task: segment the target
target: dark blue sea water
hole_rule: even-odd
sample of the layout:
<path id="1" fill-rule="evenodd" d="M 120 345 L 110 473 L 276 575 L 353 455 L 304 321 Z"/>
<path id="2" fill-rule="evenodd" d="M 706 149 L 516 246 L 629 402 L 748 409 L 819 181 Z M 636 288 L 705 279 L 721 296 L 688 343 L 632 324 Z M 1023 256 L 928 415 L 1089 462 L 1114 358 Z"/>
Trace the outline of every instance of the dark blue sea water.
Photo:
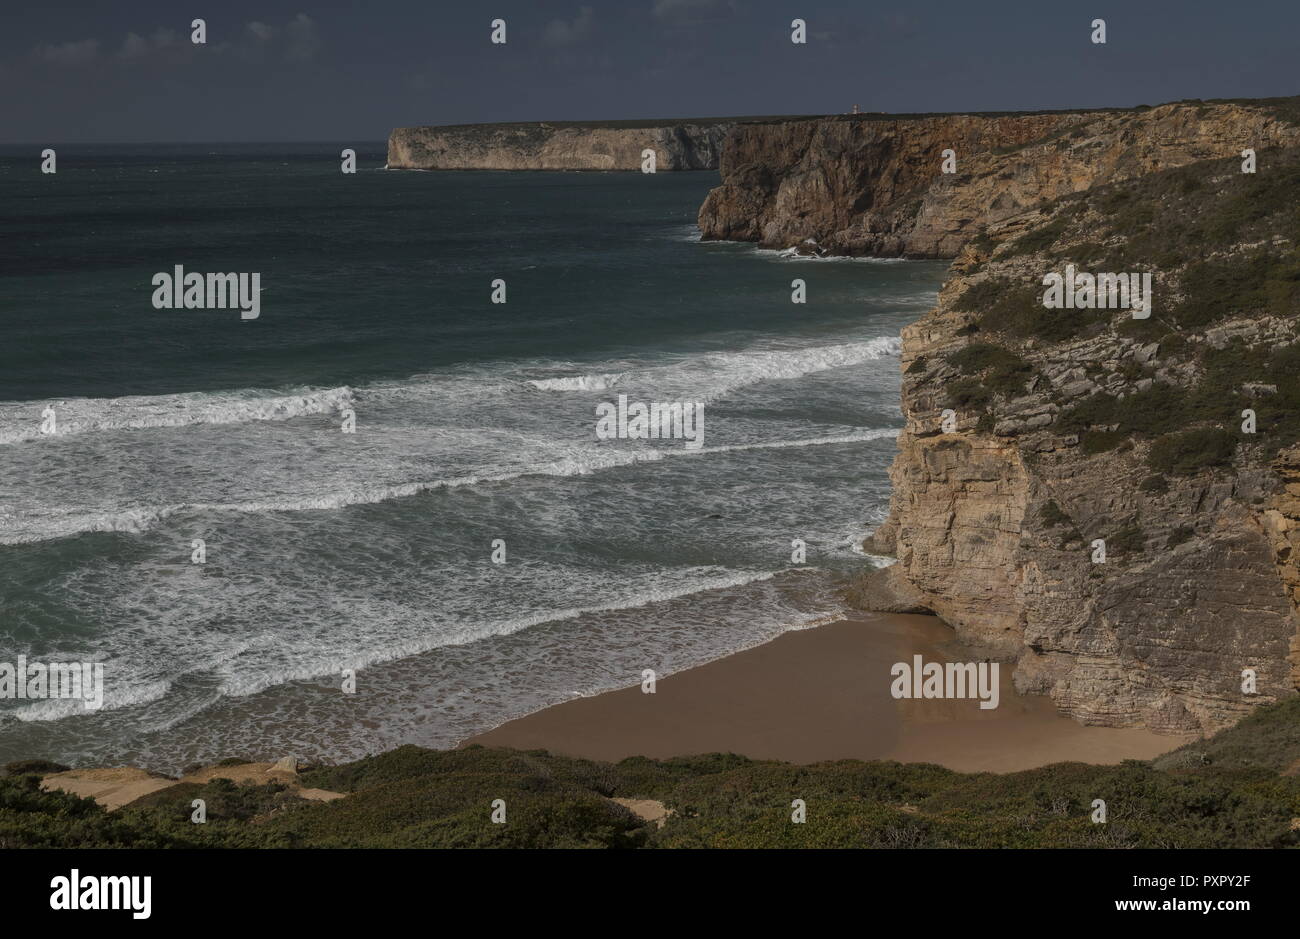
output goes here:
<path id="1" fill-rule="evenodd" d="M 227 755 L 343 759 L 409 742 L 441 747 L 553 702 L 639 682 L 643 668 L 666 674 L 837 616 L 842 575 L 869 562 L 855 546 L 884 515 L 898 416 L 898 330 L 933 304 L 944 263 L 800 260 L 738 244 L 700 243 L 693 219 L 716 174 L 386 172 L 381 145 L 363 150 L 357 175 L 340 174 L 337 145 L 251 146 L 60 149 L 57 175 L 41 175 L 37 152 L 0 151 L 0 661 L 99 661 L 105 665 L 105 708 L 91 713 L 76 701 L 0 701 L 0 760 L 37 756 L 77 763 L 134 763 L 166 770 Z M 693 452 L 680 440 L 598 440 L 595 408 L 623 393 L 632 401 L 704 403 L 704 448 Z M 180 264 L 187 271 L 261 273 L 261 316 L 243 321 L 238 310 L 154 309 L 152 276 Z M 789 302 L 794 277 L 808 282 L 807 304 Z M 356 694 L 341 692 L 342 670 L 356 669 Z M 507 303 L 490 302 L 495 278 L 507 281 Z M 190 563 L 195 539 L 206 542 L 206 564 Z M 792 561 L 792 540 L 807 542 L 806 564 Z M 356 433 L 340 432 L 345 413 L 355 413 Z M 505 564 L 491 560 L 496 540 L 505 542 Z M 56 432 L 40 432 L 51 410 Z"/>

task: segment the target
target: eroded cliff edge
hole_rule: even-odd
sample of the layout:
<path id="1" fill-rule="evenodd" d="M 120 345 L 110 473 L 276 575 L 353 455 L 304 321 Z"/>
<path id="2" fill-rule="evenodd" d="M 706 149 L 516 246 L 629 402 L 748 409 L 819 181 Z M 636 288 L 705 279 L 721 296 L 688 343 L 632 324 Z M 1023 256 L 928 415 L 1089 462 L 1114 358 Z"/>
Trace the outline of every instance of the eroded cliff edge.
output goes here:
<path id="1" fill-rule="evenodd" d="M 980 653 L 1014 663 L 1020 691 L 1050 695 L 1062 710 L 1087 723 L 1207 732 L 1232 724 L 1255 705 L 1290 697 L 1300 685 L 1300 591 L 1300 202 L 1300 147 L 1258 151 L 1258 173 L 1242 174 L 1240 157 L 1203 162 L 1089 190 L 989 226 L 960 253 L 934 310 L 902 332 L 904 430 L 894 466 L 891 517 L 871 539 L 871 548 L 897 555 L 898 563 L 867 578 L 865 596 L 937 613 Z M 1125 309 L 1045 309 L 1043 277 L 1071 266 L 1083 272 L 1147 272 L 1153 276 L 1153 312 L 1144 320 Z M 1245 669 L 1257 674 L 1257 694 L 1242 694 Z M 1105 562 L 1093 559 L 1096 541 L 1105 541 Z M 1255 433 L 1245 432 L 1246 411 L 1255 413 Z"/>
<path id="2" fill-rule="evenodd" d="M 774 248 L 815 241 L 817 253 L 956 258 L 935 310 L 902 332 L 903 413 L 890 517 L 866 545 L 899 561 L 865 578 L 858 595 L 870 608 L 934 611 L 976 652 L 1015 664 L 1020 691 L 1050 695 L 1062 710 L 1087 723 L 1206 733 L 1233 723 L 1254 706 L 1293 696 L 1300 685 L 1300 334 L 1300 127 L 1296 98 L 1248 102 L 1189 102 L 1123 111 L 790 121 L 735 129 L 724 148 L 721 184 L 698 214 L 704 237 L 757 241 Z M 1073 263 L 1079 271 L 1153 274 L 1154 312 L 1135 320 L 1129 310 L 1045 310 L 1042 278 Z M 1242 150 L 1258 151 L 1258 173 L 1242 173 Z M 1243 669 L 1256 673 L 1257 694 L 1243 694 Z M 946 149 L 956 151 L 957 173 L 941 173 Z M 1246 409 L 1257 413 L 1256 434 L 1241 430 Z M 1106 562 L 1094 563 L 1094 542 L 1106 542 Z"/>
<path id="3" fill-rule="evenodd" d="M 657 171 L 717 169 L 724 139 L 740 118 L 665 122 L 547 122 L 405 127 L 394 129 L 389 137 L 387 166 L 391 169 L 471 170 L 641 170 L 643 149 L 655 150 Z"/>
<path id="4" fill-rule="evenodd" d="M 698 224 L 705 239 L 756 241 L 768 247 L 788 247 L 810 239 L 832 254 L 951 258 L 981 225 L 1018 215 L 1041 202 L 1094 186 L 1196 161 L 1295 141 L 1295 98 L 1254 102 L 1190 102 L 1127 110 L 1071 112 L 910 116 L 864 115 L 765 122 L 733 128 L 720 164 L 722 184 L 711 192 L 699 211 Z M 953 150 L 956 173 L 942 173 L 943 151 Z"/>

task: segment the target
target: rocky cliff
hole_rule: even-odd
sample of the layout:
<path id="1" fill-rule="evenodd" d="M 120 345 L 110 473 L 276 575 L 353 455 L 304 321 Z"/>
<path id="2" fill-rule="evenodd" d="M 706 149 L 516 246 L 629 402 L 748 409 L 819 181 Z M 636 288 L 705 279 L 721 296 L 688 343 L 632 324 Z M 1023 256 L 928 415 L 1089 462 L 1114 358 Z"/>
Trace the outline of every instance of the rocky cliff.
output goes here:
<path id="1" fill-rule="evenodd" d="M 926 245 L 934 252 L 977 223 L 981 231 L 963 246 L 934 310 L 902 332 L 904 430 L 891 474 L 894 488 L 890 519 L 869 540 L 869 549 L 898 556 L 897 564 L 867 576 L 863 593 L 869 606 L 934 611 L 979 653 L 1015 663 L 1019 690 L 1050 695 L 1061 709 L 1086 723 L 1209 732 L 1234 722 L 1255 705 L 1292 696 L 1300 683 L 1300 328 L 1300 147 L 1259 150 L 1257 173 L 1243 173 L 1239 155 L 1136 177 L 1139 168 L 1179 163 L 1209 147 L 1230 153 L 1271 140 L 1295 139 L 1295 128 L 1258 109 L 1234 105 L 1202 112 L 1184 106 L 1073 122 L 1069 134 L 1014 151 L 1005 170 L 965 183 L 936 181 L 921 201 L 932 208 L 966 204 L 957 214 L 917 212 L 895 247 Z M 1075 272 L 1151 274 L 1153 303 L 1147 319 L 1126 308 L 1046 309 L 1044 275 Z M 1046 192 L 1080 189 L 1109 175 L 1130 178 L 1044 203 L 1025 180 L 1053 180 Z M 807 230 L 832 241 L 848 208 L 837 200 L 819 213 L 836 231 Z M 992 197 L 984 213 L 973 212 L 962 185 Z M 779 231 L 794 215 L 768 215 Z M 1098 121 L 1114 128 L 1115 136 L 1098 136 Z M 1243 691 L 1243 673 L 1253 673 L 1256 687 Z"/>
<path id="2" fill-rule="evenodd" d="M 722 185 L 712 191 L 698 213 L 703 238 L 760 242 L 767 247 L 789 247 L 810 239 L 834 254 L 951 258 L 981 225 L 1013 217 L 1045 201 L 1094 186 L 1192 162 L 1297 140 L 1297 127 L 1288 120 L 1289 98 L 1263 102 L 1183 103 L 1121 111 L 895 117 L 864 115 L 766 122 L 735 127 L 721 160 Z M 942 172 L 945 150 L 953 151 L 955 173 Z"/>
<path id="3" fill-rule="evenodd" d="M 389 138 L 387 163 L 390 169 L 481 170 L 641 170 L 643 149 L 655 150 L 657 171 L 717 169 L 723 141 L 737 119 L 704 119 L 684 122 L 518 123 L 394 128 Z"/>

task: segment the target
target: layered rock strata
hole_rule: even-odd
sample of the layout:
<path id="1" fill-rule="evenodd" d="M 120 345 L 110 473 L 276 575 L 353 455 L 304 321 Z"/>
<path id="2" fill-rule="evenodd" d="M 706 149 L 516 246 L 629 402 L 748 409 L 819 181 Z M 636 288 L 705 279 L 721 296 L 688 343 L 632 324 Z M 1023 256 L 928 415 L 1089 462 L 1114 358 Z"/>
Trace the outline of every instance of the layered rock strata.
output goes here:
<path id="1" fill-rule="evenodd" d="M 707 196 L 697 219 L 704 238 L 758 242 L 767 247 L 790 247 L 811 239 L 833 254 L 949 258 L 983 225 L 1013 217 L 1042 202 L 1097 185 L 1201 160 L 1297 141 L 1300 130 L 1269 104 L 1195 102 L 1132 110 L 895 117 L 872 115 L 813 118 L 736 126 L 728 140 L 721 159 L 722 184 Z M 944 173 L 945 151 L 951 151 L 953 173 Z"/>

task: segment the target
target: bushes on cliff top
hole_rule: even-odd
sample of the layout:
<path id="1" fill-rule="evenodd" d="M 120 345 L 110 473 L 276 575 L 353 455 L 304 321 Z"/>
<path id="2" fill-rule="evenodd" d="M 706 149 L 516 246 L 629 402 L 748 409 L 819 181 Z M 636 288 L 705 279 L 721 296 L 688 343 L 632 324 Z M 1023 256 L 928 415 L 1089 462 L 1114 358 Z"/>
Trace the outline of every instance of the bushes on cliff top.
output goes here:
<path id="1" fill-rule="evenodd" d="M 1292 697 L 1278 704 L 1255 709 L 1235 726 L 1221 731 L 1208 739 L 1195 741 L 1155 759 L 1153 765 L 1162 770 L 1197 769 L 1209 766 L 1242 769 L 1262 769 L 1281 772 L 1288 769 L 1300 759 L 1300 697 Z"/>
<path id="2" fill-rule="evenodd" d="M 1119 425 L 1115 429 L 1125 435 L 1136 434 L 1150 435 L 1164 432 L 1181 426 L 1185 419 L 1182 413 L 1186 394 L 1183 390 L 1164 383 L 1154 383 L 1148 389 L 1131 393 L 1122 398 L 1107 392 L 1099 392 L 1063 411 L 1057 416 L 1056 425 L 1061 433 L 1083 433 L 1095 425 Z"/>
<path id="3" fill-rule="evenodd" d="M 966 374 L 976 374 L 990 368 L 1016 368 L 1025 364 L 1018 355 L 1002 346 L 988 343 L 972 343 L 948 355 L 947 362 Z"/>
<path id="4" fill-rule="evenodd" d="M 1050 528 L 1065 524 L 1071 523 L 1070 516 L 1064 512 L 1054 500 L 1048 500 L 1042 507 L 1040 511 L 1040 517 L 1042 522 L 1045 527 Z"/>
<path id="5" fill-rule="evenodd" d="M 63 772 L 69 770 L 69 766 L 46 760 L 35 759 L 33 760 L 22 760 L 11 762 L 5 765 L 3 775 L 14 776 L 29 774 L 37 774 L 42 775 Z"/>
<path id="6" fill-rule="evenodd" d="M 1118 555 L 1139 554 L 1144 553 L 1146 537 L 1144 532 L 1136 522 L 1123 527 L 1105 539 L 1108 554 Z"/>
<path id="7" fill-rule="evenodd" d="M 1300 315 L 1300 205 L 1293 196 L 1300 187 L 1300 147 L 1259 150 L 1259 173 L 1241 173 L 1239 157 L 1200 162 L 1098 187 L 1057 200 L 1055 217 L 1022 235 L 1003 252 L 1006 257 L 1045 252 L 1102 271 L 1150 271 L 1158 275 L 1155 316 L 1147 320 L 1123 320 L 1121 330 L 1150 340 L 1174 330 L 1197 330 L 1233 314 Z M 982 294 L 968 291 L 970 304 L 988 316 L 982 327 L 1054 341 L 1070 338 L 1096 319 L 1086 311 L 1035 311 L 1023 299 L 998 301 L 999 289 L 988 285 Z M 1176 275 L 1182 300 L 1174 307 L 1161 307 L 1160 296 L 1169 296 Z M 1053 254 L 1050 249 L 1063 239 L 1083 243 Z M 1222 254 L 1243 244 L 1264 245 L 1240 254 Z"/>
<path id="8" fill-rule="evenodd" d="M 977 326 L 980 331 L 999 332 L 1018 338 L 1033 337 L 1051 342 L 1065 341 L 1081 334 L 1094 324 L 1101 322 L 1106 311 L 1080 310 L 1055 310 L 1042 307 L 1042 285 L 1018 283 L 1006 277 L 990 277 L 967 288 L 955 303 L 956 310 L 978 314 Z"/>
<path id="9" fill-rule="evenodd" d="M 1018 238 L 1002 251 L 1002 258 L 1038 253 L 1052 247 L 1073 221 L 1068 215 L 1058 215 L 1049 222 L 1039 225 Z"/>
<path id="10" fill-rule="evenodd" d="M 1139 491 L 1150 493 L 1159 494 L 1167 492 L 1169 488 L 1167 478 L 1160 474 L 1155 474 L 1144 478 L 1138 487 Z"/>
<path id="11" fill-rule="evenodd" d="M 1147 460 L 1153 469 L 1172 475 L 1189 475 L 1204 469 L 1230 465 L 1236 450 L 1237 435 L 1219 428 L 1200 428 L 1164 436 L 1153 443 Z"/>
<path id="12" fill-rule="evenodd" d="M 973 343 L 947 356 L 947 362 L 966 375 L 984 374 L 983 383 L 992 392 L 1012 396 L 1023 392 L 1026 383 L 1033 371 L 1031 366 L 1016 353 L 1002 346 L 989 343 Z"/>
<path id="13" fill-rule="evenodd" d="M 91 799 L 60 792 L 46 792 L 40 789 L 40 777 L 36 775 L 0 777 L 0 849 L 37 848 L 141 847 L 152 848 L 194 846 L 192 841 L 139 816 L 110 814 Z"/>
<path id="14" fill-rule="evenodd" d="M 282 839 L 287 844 L 320 847 L 450 847 L 563 848 L 636 846 L 645 838 L 644 824 L 626 809 L 591 791 L 537 774 L 502 772 L 440 773 L 389 782 L 360 790 L 335 802 L 314 804 L 274 817 L 260 827 L 265 836 Z M 499 798 L 506 802 L 506 824 L 491 823 L 492 803 Z"/>
<path id="15" fill-rule="evenodd" d="M 1242 174 L 1239 157 L 1200 162 L 1096 188 L 1082 196 L 1097 210 L 1088 236 L 1096 241 L 1121 241 L 1107 260 L 1111 270 L 1126 270 L 1145 263 L 1166 271 L 1211 252 L 1241 243 L 1260 243 L 1278 236 L 1295 241 L 1300 214 L 1293 195 L 1300 186 L 1300 148 L 1264 149 L 1258 152 L 1259 173 Z"/>
<path id="16" fill-rule="evenodd" d="M 992 400 L 992 392 L 979 378 L 964 378 L 953 382 L 947 388 L 947 405 L 955 410 L 983 411 Z"/>
<path id="17" fill-rule="evenodd" d="M 1183 329 L 1199 329 L 1231 314 L 1266 313 L 1284 317 L 1300 314 L 1300 258 L 1294 251 L 1286 254 L 1265 250 L 1238 256 L 1198 261 L 1188 266 L 1180 281 L 1187 298 L 1171 312 L 1173 317 Z"/>
<path id="18" fill-rule="evenodd" d="M 1210 446 L 1200 457 L 1202 466 L 1228 465 L 1219 458 L 1229 450 L 1225 442 L 1228 438 L 1262 445 L 1267 455 L 1300 440 L 1300 384 L 1293 379 L 1300 371 L 1300 346 L 1273 347 L 1263 343 L 1250 348 L 1237 341 L 1220 349 L 1206 347 L 1199 355 L 1200 377 L 1190 389 L 1159 382 L 1121 398 L 1101 391 L 1060 412 L 1054 426 L 1059 433 L 1081 433 L 1084 452 L 1100 452 L 1117 446 L 1132 435 L 1152 437 L 1186 431 L 1198 425 L 1211 425 L 1219 433 L 1167 440 L 1159 449 L 1157 469 L 1179 448 Z M 1245 407 L 1256 411 L 1257 431 L 1253 438 L 1236 437 Z M 1196 456 L 1189 451 L 1178 463 L 1190 467 Z M 1251 392 L 1251 386 L 1263 386 L 1268 390 Z"/>

